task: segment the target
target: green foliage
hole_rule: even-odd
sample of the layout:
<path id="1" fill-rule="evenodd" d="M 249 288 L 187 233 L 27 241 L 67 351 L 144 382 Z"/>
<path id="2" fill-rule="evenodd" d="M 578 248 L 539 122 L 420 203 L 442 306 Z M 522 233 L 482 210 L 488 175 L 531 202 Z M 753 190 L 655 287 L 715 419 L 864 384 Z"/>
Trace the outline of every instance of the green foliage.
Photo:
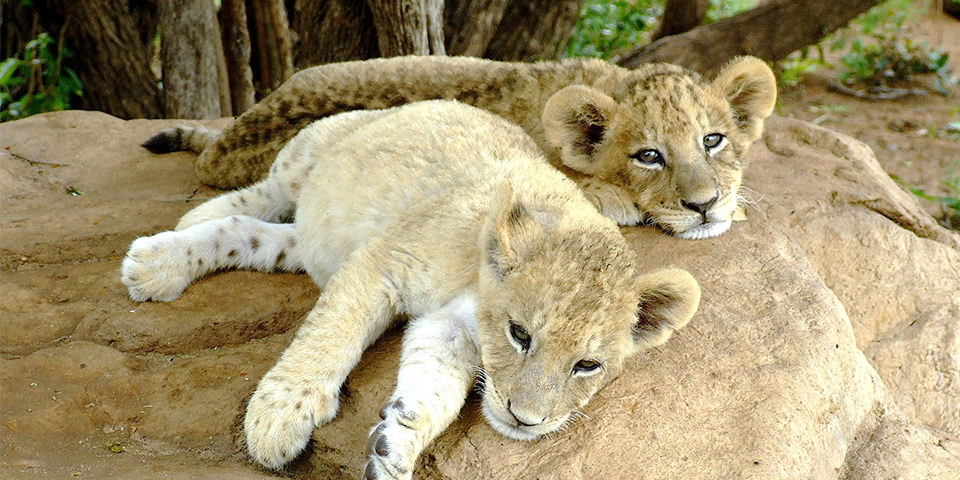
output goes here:
<path id="1" fill-rule="evenodd" d="M 664 0 L 587 0 L 583 7 L 580 17 L 564 53 L 564 57 L 592 57 L 615 61 L 621 51 L 646 43 L 648 35 L 658 26 L 664 7 Z M 709 23 L 755 7 L 757 0 L 711 0 L 711 5 L 707 12 L 705 22 Z"/>
<path id="2" fill-rule="evenodd" d="M 919 14 L 918 10 L 912 7 L 910 0 L 891 0 L 874 7 L 852 22 L 852 30 L 845 35 L 839 35 L 830 42 L 830 50 L 848 50 L 840 59 L 845 68 L 839 73 L 839 80 L 848 84 L 859 83 L 874 87 L 888 87 L 907 80 L 913 75 L 932 73 L 936 74 L 937 89 L 944 94 L 948 94 L 948 87 L 956 83 L 947 65 L 948 55 L 942 51 L 914 41 L 906 36 L 905 22 Z"/>
<path id="3" fill-rule="evenodd" d="M 583 7 L 580 17 L 565 51 L 564 57 L 592 57 L 612 60 L 623 50 L 643 43 L 645 33 L 655 27 L 663 9 L 662 0 L 618 0 L 614 1 L 594 0 L 587 0 Z"/>
<path id="4" fill-rule="evenodd" d="M 82 95 L 82 85 L 74 70 L 62 66 L 62 60 L 71 56 L 70 52 L 46 33 L 42 33 L 26 44 L 22 56 L 11 57 L 0 62 L 0 121 L 8 121 L 43 112 L 62 110 L 69 108 L 71 97 Z"/>
<path id="5" fill-rule="evenodd" d="M 927 194 L 922 188 L 908 184 L 901 179 L 894 175 L 890 177 L 902 185 L 915 195 L 920 198 L 939 204 L 941 213 L 937 220 L 944 227 L 956 230 L 960 230 L 960 174 L 955 173 L 941 183 L 946 188 L 949 193 L 945 196 L 939 196 Z"/>
<path id="6" fill-rule="evenodd" d="M 780 88 L 789 87 L 794 87 L 801 83 L 805 75 L 813 72 L 822 66 L 828 65 L 824 59 L 824 53 L 821 46 L 817 45 L 813 47 L 817 50 L 818 54 L 817 58 L 810 57 L 810 51 L 811 47 L 804 47 L 799 54 L 794 54 L 782 60 L 777 63 L 778 79 L 778 85 Z"/>

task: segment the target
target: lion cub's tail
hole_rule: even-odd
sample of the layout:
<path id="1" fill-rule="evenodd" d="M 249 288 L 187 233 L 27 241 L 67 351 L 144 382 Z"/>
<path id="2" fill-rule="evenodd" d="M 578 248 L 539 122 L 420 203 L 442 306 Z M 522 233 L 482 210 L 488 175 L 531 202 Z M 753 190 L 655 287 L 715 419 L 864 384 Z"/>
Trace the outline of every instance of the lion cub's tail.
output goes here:
<path id="1" fill-rule="evenodd" d="M 192 127 L 184 126 L 161 130 L 140 145 L 151 152 L 159 154 L 180 151 L 191 151 L 198 154 L 216 142 L 223 132 L 201 126 Z"/>

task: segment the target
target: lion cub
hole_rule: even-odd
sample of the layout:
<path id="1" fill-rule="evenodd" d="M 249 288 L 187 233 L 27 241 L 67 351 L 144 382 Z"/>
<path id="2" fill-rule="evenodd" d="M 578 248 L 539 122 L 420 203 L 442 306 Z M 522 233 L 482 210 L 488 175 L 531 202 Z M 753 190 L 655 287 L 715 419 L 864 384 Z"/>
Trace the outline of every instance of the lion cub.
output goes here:
<path id="1" fill-rule="evenodd" d="M 135 240 L 123 262 L 122 278 L 134 300 L 173 300 L 196 277 L 227 267 L 288 270 L 304 268 L 324 291 L 288 348 L 260 382 L 248 405 L 244 422 L 248 451 L 258 463 L 278 469 L 303 451 L 314 429 L 336 416 L 339 389 L 362 355 L 401 312 L 409 317 L 395 390 L 369 437 L 369 458 L 363 478 L 409 479 L 420 452 L 456 418 L 478 373 L 483 378 L 482 411 L 489 425 L 507 437 L 529 441 L 559 428 L 621 369 L 627 356 L 663 341 L 687 323 L 699 305 L 700 289 L 689 273 L 675 268 L 641 276 L 633 254 L 613 221 L 601 216 L 575 185 L 547 163 L 535 143 L 518 127 L 492 114 L 451 101 L 431 101 L 380 111 L 355 111 L 311 123 L 281 151 L 267 178 L 253 186 L 218 197 L 190 211 L 173 231 Z M 295 214 L 295 224 L 272 223 Z"/>
<path id="2" fill-rule="evenodd" d="M 223 188 L 244 187 L 264 177 L 282 146 L 309 122 L 343 111 L 384 108 L 429 99 L 454 99 L 493 112 L 524 128 L 552 164 L 576 182 L 600 212 L 622 225 L 650 224 L 680 238 L 699 239 L 717 236 L 729 229 L 737 211 L 740 187 L 749 146 L 760 137 L 765 119 L 772 113 L 776 99 L 776 79 L 768 66 L 759 58 L 741 57 L 730 61 L 712 81 L 674 64 L 649 64 L 630 70 L 594 59 L 574 59 L 561 62 L 514 63 L 459 57 L 411 56 L 315 66 L 297 73 L 267 98 L 252 107 L 221 133 L 203 128 L 182 127 L 164 130 L 146 141 L 143 146 L 156 153 L 187 149 L 198 152 L 197 173 L 203 182 Z"/>

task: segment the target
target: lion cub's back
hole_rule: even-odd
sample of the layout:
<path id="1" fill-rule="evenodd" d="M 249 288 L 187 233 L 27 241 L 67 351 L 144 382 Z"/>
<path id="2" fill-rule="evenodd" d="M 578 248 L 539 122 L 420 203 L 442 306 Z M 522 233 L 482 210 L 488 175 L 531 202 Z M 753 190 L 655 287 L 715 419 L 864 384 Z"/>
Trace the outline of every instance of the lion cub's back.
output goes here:
<path id="1" fill-rule="evenodd" d="M 315 122 L 297 136 L 284 150 L 277 163 L 282 165 L 288 156 L 293 160 L 312 164 L 312 169 L 304 188 L 310 191 L 311 201 L 319 202 L 313 209 L 339 205 L 347 207 L 334 213 L 345 223 L 358 224 L 361 217 L 373 215 L 381 217 L 379 224 L 408 210 L 416 203 L 452 194 L 485 196 L 508 178 L 513 182 L 534 183 L 533 188 L 566 191 L 577 187 L 548 164 L 532 139 L 519 127 L 491 113 L 453 101 L 438 100 L 416 103 L 386 110 L 349 112 Z M 287 180 L 296 183 L 298 173 Z"/>

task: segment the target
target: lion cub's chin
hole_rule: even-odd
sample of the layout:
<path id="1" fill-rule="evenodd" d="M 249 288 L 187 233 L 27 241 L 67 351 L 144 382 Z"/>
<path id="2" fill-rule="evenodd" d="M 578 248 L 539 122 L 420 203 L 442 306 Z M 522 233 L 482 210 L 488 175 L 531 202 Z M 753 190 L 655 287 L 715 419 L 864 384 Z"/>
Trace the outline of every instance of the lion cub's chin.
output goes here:
<path id="1" fill-rule="evenodd" d="M 683 231 L 676 234 L 677 237 L 690 240 L 698 240 L 716 236 L 728 231 L 732 224 L 732 220 L 724 220 L 722 221 L 710 221 L 706 223 L 702 223 L 696 226 Z"/>
<path id="2" fill-rule="evenodd" d="M 528 441 L 536 440 L 542 436 L 552 432 L 564 425 L 570 417 L 569 413 L 557 419 L 547 421 L 538 425 L 528 426 L 519 425 L 513 420 L 511 415 L 503 408 L 488 400 L 485 396 L 482 402 L 482 414 L 489 425 L 500 434 L 513 440 Z"/>

